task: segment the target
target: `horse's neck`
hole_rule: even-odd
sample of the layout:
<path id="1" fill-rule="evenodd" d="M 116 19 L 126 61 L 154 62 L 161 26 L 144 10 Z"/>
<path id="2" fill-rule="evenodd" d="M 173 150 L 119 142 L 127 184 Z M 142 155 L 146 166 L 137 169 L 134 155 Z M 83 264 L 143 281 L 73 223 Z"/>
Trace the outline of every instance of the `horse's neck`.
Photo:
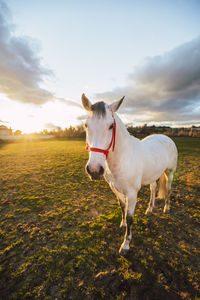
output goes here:
<path id="1" fill-rule="evenodd" d="M 126 142 L 129 142 L 130 138 L 130 136 L 124 124 L 118 116 L 118 115 L 115 114 L 116 128 L 116 147 L 118 150 L 119 146 L 120 146 Z"/>
<path id="2" fill-rule="evenodd" d="M 115 117 L 116 125 L 116 132 L 115 147 L 114 151 L 110 150 L 107 161 L 108 166 L 111 172 L 113 172 L 117 165 L 118 167 L 120 163 L 123 163 L 123 157 L 126 157 L 126 153 L 128 154 L 129 151 L 133 140 L 129 134 L 124 124 L 119 117 L 115 114 L 114 117 Z M 136 138 L 133 139 L 137 140 Z"/>

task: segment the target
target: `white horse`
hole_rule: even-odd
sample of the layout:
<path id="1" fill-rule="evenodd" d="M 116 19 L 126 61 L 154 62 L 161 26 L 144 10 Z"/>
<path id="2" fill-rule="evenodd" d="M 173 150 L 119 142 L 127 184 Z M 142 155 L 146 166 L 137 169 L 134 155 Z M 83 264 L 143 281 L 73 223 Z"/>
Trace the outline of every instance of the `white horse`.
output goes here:
<path id="1" fill-rule="evenodd" d="M 154 205 L 157 185 L 156 181 L 160 178 L 158 197 L 165 199 L 165 203 L 164 212 L 168 212 L 170 208 L 170 191 L 174 173 L 176 169 L 178 155 L 176 146 L 170 138 L 164 135 L 156 134 L 147 137 L 142 140 L 137 139 L 129 134 L 125 126 L 115 112 L 116 112 L 125 97 L 109 106 L 103 102 L 98 102 L 92 105 L 88 98 L 83 93 L 82 98 L 83 106 L 90 114 L 85 124 L 87 137 L 87 149 L 89 152 L 89 158 L 86 169 L 91 179 L 98 180 L 104 177 L 117 197 L 120 203 L 122 211 L 122 219 L 121 226 L 126 226 L 126 231 L 124 239 L 119 251 L 121 254 L 126 254 L 130 247 L 129 245 L 132 237 L 132 233 L 131 229 L 138 192 L 142 185 L 150 184 L 151 195 L 149 204 L 145 214 L 148 214 L 152 212 Z"/>

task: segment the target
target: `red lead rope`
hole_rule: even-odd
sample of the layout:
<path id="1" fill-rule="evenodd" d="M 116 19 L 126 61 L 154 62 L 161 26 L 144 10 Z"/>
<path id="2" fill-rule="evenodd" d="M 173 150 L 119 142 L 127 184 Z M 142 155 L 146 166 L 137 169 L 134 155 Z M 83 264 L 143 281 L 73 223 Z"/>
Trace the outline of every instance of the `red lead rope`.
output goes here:
<path id="1" fill-rule="evenodd" d="M 116 128 L 116 122 L 113 116 L 114 122 L 114 124 L 112 132 L 112 138 L 109 146 L 108 149 L 105 150 L 103 149 L 90 147 L 87 142 L 86 145 L 86 150 L 89 151 L 98 152 L 102 153 L 106 155 L 106 159 L 107 159 L 109 152 L 109 151 L 111 148 L 112 146 L 112 151 L 114 151 L 115 145 Z"/>

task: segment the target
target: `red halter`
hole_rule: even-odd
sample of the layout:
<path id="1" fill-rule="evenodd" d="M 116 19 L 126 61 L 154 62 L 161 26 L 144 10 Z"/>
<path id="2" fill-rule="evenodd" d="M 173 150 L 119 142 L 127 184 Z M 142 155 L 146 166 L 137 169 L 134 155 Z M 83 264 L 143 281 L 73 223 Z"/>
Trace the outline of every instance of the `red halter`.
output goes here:
<path id="1" fill-rule="evenodd" d="M 86 145 L 86 150 L 89 151 L 98 152 L 102 153 L 106 155 L 106 159 L 107 159 L 109 152 L 109 151 L 111 148 L 112 146 L 112 151 L 114 151 L 115 145 L 116 128 L 116 122 L 113 116 L 114 121 L 114 125 L 112 131 L 112 138 L 109 146 L 108 149 L 105 150 L 103 149 L 90 147 L 87 142 Z"/>

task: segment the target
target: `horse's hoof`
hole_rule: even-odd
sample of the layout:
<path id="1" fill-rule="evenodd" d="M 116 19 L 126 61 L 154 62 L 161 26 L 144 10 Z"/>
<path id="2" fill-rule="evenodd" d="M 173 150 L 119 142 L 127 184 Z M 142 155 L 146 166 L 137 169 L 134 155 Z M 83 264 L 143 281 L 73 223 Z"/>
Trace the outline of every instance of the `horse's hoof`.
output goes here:
<path id="1" fill-rule="evenodd" d="M 170 212 L 170 208 L 164 207 L 163 213 L 166 214 Z"/>
<path id="2" fill-rule="evenodd" d="M 122 247 L 120 247 L 119 254 L 123 256 L 125 256 L 129 253 L 129 249 L 125 249 Z"/>
<path id="3" fill-rule="evenodd" d="M 151 215 L 152 214 L 152 210 L 147 209 L 145 213 L 145 215 Z"/>

